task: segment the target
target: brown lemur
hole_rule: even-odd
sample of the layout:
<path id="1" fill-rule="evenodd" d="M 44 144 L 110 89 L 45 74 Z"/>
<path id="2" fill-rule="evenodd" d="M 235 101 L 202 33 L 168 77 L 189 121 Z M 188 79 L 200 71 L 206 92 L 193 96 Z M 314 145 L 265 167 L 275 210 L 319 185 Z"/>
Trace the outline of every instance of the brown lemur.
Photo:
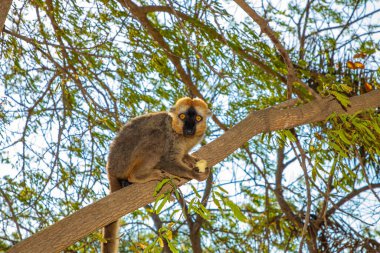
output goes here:
<path id="1" fill-rule="evenodd" d="M 183 178 L 191 179 L 195 179 L 199 181 L 205 180 L 209 175 L 210 171 L 205 160 L 201 160 L 187 153 L 204 138 L 206 127 L 206 120 L 212 114 L 206 103 L 202 99 L 185 97 L 178 100 L 169 112 L 163 112 L 151 113 L 134 118 L 123 127 L 111 144 L 107 165 L 107 171 L 111 193 L 120 189 L 132 183 L 142 183 L 155 180 L 161 180 L 172 175 Z M 102 253 L 114 253 L 118 251 L 118 246 L 119 242 L 118 235 L 119 225 L 117 220 L 104 228 L 104 238 L 106 242 L 102 244 Z"/>

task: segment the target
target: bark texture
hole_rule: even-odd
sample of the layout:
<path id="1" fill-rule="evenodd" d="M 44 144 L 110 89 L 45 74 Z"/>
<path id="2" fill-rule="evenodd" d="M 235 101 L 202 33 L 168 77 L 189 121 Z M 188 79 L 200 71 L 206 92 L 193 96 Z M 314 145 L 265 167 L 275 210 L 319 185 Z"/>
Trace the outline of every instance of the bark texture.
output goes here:
<path id="1" fill-rule="evenodd" d="M 1 0 L 0 3 L 0 32 L 4 31 L 3 30 L 4 24 L 9 11 L 12 3 L 12 0 Z"/>

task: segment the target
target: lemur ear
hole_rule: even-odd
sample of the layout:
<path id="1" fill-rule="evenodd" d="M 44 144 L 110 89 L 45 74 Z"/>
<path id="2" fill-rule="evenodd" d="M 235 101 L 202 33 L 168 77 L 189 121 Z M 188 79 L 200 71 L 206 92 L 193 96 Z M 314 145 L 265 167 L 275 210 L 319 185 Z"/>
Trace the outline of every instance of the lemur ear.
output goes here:
<path id="1" fill-rule="evenodd" d="M 170 108 L 169 111 L 169 112 L 174 113 L 176 109 L 175 110 L 175 106 L 174 106 Z"/>

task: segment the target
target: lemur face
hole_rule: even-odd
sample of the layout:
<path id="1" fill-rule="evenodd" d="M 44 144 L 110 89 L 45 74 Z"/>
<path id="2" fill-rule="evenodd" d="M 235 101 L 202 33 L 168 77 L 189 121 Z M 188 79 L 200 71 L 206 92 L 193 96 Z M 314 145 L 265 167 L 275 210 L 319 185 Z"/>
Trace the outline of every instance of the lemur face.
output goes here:
<path id="1" fill-rule="evenodd" d="M 171 108 L 170 113 L 173 120 L 172 122 L 172 126 L 175 132 L 179 134 L 183 135 L 187 137 L 198 136 L 203 136 L 206 130 L 207 125 L 206 124 L 207 116 L 208 118 L 211 114 L 206 103 L 198 98 L 193 99 L 186 97 L 180 99 L 176 102 L 175 106 Z"/>

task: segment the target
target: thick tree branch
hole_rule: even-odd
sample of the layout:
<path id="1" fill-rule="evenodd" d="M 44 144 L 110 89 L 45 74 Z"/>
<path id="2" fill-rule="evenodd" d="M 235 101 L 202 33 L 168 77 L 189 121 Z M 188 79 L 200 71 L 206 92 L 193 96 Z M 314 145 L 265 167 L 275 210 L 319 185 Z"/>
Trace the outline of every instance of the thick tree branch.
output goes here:
<path id="1" fill-rule="evenodd" d="M 5 22 L 9 11 L 12 3 L 12 0 L 1 0 L 0 5 L 0 32 L 2 32 L 4 27 L 4 24 Z"/>
<path id="2" fill-rule="evenodd" d="M 199 157 L 208 161 L 209 166 L 213 166 L 224 159 L 254 136 L 263 133 L 283 129 L 287 129 L 306 124 L 322 121 L 332 114 L 353 114 L 366 109 L 375 108 L 380 107 L 380 90 L 376 90 L 360 96 L 350 98 L 350 106 L 345 111 L 336 100 L 329 98 L 314 101 L 294 108 L 284 109 L 280 109 L 270 108 L 250 113 L 247 117 L 220 137 L 212 142 L 204 146 L 194 154 Z M 37 233 L 13 247 L 8 253 L 47 252 L 58 252 L 66 248 L 90 233 L 112 222 L 125 215 L 154 201 L 153 193 L 157 182 L 149 182 L 144 184 L 133 184 L 114 193 L 88 206 L 65 218 L 53 225 Z M 181 180 L 180 185 L 186 183 L 186 180 Z M 332 213 L 331 209 L 328 214 Z"/>

